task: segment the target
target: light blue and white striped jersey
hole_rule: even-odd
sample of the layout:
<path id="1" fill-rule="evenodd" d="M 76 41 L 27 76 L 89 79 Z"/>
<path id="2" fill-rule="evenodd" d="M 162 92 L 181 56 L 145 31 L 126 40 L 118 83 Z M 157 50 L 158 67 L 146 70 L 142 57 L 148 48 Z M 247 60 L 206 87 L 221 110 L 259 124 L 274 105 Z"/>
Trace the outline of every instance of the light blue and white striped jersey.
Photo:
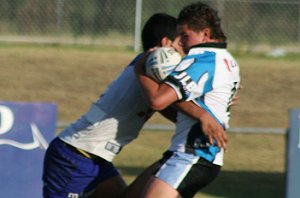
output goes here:
<path id="1" fill-rule="evenodd" d="M 208 112 L 226 129 L 229 127 L 229 121 L 230 115 L 229 108 L 233 98 L 237 91 L 240 83 L 239 67 L 237 63 L 230 53 L 226 49 L 226 43 L 206 43 L 192 47 L 188 54 L 176 68 L 167 78 L 164 82 L 173 88 L 176 92 L 179 99 L 185 101 L 192 101 L 203 108 Z M 197 124 L 197 121 L 179 112 L 178 113 L 176 127 L 176 132 L 172 139 L 170 150 L 175 151 L 187 152 L 188 148 L 193 148 L 194 153 L 202 157 L 219 165 L 223 165 L 223 151 L 221 151 L 215 146 L 210 146 L 201 149 L 199 146 L 199 142 L 204 142 L 208 139 L 202 134 L 200 134 L 200 128 L 193 125 Z M 198 133 L 194 131 L 196 129 Z"/>

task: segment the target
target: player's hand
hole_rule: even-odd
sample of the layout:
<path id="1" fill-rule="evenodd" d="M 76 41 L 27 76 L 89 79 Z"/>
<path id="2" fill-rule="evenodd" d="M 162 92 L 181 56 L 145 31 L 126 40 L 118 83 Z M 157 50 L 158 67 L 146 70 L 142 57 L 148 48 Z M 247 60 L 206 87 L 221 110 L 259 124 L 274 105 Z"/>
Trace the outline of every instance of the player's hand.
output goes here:
<path id="1" fill-rule="evenodd" d="M 234 96 L 232 102 L 230 106 L 234 106 L 237 105 L 237 104 L 239 100 L 239 97 L 240 93 L 239 95 L 240 91 L 244 88 L 242 87 L 244 86 L 240 85 L 236 95 Z"/>
<path id="2" fill-rule="evenodd" d="M 136 62 L 135 67 L 135 71 L 137 75 L 143 74 L 145 73 L 145 69 L 144 66 L 147 59 L 150 53 L 154 51 L 154 50 L 158 48 L 156 47 L 152 48 L 151 47 L 148 51 L 144 52 L 140 59 Z"/>
<path id="3" fill-rule="evenodd" d="M 223 128 L 209 113 L 192 102 L 176 102 L 174 105 L 175 108 L 185 114 L 197 120 L 199 123 L 201 131 L 206 135 L 209 139 L 210 144 L 212 145 L 216 142 L 219 148 L 224 148 L 224 150 L 227 150 L 227 143 L 228 141 L 227 136 Z"/>
<path id="4" fill-rule="evenodd" d="M 209 139 L 210 144 L 213 145 L 215 140 L 220 149 L 222 148 L 226 151 L 228 150 L 227 146 L 228 140 L 227 135 L 223 128 L 212 116 L 207 113 L 201 115 L 200 117 L 201 121 L 200 125 L 201 129 L 203 132 Z"/>

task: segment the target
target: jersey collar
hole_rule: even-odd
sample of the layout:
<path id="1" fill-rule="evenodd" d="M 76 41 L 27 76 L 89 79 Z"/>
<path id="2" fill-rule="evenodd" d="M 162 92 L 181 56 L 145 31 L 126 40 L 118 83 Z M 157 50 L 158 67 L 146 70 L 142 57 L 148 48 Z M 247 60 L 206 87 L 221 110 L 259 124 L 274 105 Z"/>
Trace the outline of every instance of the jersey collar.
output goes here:
<path id="1" fill-rule="evenodd" d="M 227 43 L 223 42 L 217 42 L 219 43 L 215 42 L 212 42 L 208 43 L 204 43 L 192 46 L 190 50 L 189 51 L 188 55 L 203 53 L 205 51 L 212 51 L 225 50 L 227 46 Z"/>
<path id="2" fill-rule="evenodd" d="M 203 43 L 196 45 L 192 46 L 191 49 L 194 48 L 204 47 L 205 48 L 215 48 L 226 49 L 227 47 L 227 43 L 225 42 L 209 42 L 207 43 Z"/>

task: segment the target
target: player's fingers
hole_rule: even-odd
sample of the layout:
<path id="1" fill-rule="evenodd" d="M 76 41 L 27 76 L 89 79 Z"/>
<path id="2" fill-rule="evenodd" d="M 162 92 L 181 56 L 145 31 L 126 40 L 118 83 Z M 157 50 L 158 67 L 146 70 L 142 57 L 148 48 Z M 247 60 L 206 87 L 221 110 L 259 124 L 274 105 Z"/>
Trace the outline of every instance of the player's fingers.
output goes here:
<path id="1" fill-rule="evenodd" d="M 210 134 L 208 137 L 209 138 L 209 142 L 212 146 L 214 143 L 214 139 Z M 217 140 L 217 142 L 218 142 L 218 141 Z"/>
<path id="2" fill-rule="evenodd" d="M 226 133 L 222 130 L 223 131 L 219 131 L 219 134 L 218 132 L 215 138 L 217 142 L 218 146 L 221 150 L 222 147 L 224 150 L 227 150 L 227 137 Z"/>
<path id="3" fill-rule="evenodd" d="M 213 138 L 212 136 L 211 138 L 210 142 L 211 141 L 215 140 L 217 144 L 217 145 L 220 149 L 223 148 L 224 144 L 223 140 L 221 139 L 223 138 L 219 138 L 221 137 L 217 134 L 215 134 Z"/>
<path id="4" fill-rule="evenodd" d="M 225 143 L 224 142 L 223 147 L 224 151 L 227 152 L 228 150 L 227 144 Z"/>
<path id="5" fill-rule="evenodd" d="M 228 142 L 228 137 L 226 133 L 224 131 L 223 136 L 224 134 L 224 138 L 226 145 Z"/>
<path id="6" fill-rule="evenodd" d="M 223 131 L 222 136 L 223 143 L 223 147 L 225 151 L 228 151 L 228 145 L 227 147 L 228 142 L 228 138 L 226 133 L 224 132 L 226 131 Z"/>

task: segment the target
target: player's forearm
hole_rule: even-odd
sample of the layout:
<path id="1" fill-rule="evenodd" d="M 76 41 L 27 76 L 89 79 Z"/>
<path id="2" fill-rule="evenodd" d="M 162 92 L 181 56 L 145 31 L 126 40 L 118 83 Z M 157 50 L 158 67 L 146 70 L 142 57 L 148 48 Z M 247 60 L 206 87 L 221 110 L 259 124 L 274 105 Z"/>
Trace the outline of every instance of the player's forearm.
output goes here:
<path id="1" fill-rule="evenodd" d="M 140 85 L 141 85 L 142 91 L 152 109 L 159 111 L 164 109 L 177 100 L 177 96 L 175 91 L 167 85 L 165 84 L 159 84 L 154 80 L 144 74 L 144 63 L 143 61 L 139 61 L 135 66 L 135 72 Z"/>
<path id="2" fill-rule="evenodd" d="M 145 97 L 148 103 L 153 110 L 157 110 L 158 111 L 163 110 L 166 106 L 165 104 L 164 106 L 157 94 L 159 89 L 159 85 L 154 81 L 150 78 L 142 74 L 138 74 L 137 77 L 141 86 L 143 94 Z"/>
<path id="3" fill-rule="evenodd" d="M 205 110 L 200 107 L 196 105 L 192 102 L 177 102 L 174 104 L 177 109 L 183 113 L 199 121 L 202 121 L 202 116 L 200 115 L 207 113 Z"/>
<path id="4" fill-rule="evenodd" d="M 227 136 L 224 130 L 220 124 L 207 112 L 202 108 L 198 106 L 191 102 L 177 102 L 175 105 L 178 110 L 195 119 L 200 123 L 201 129 L 203 133 L 207 135 L 209 139 L 211 144 L 213 144 L 215 139 L 216 141 L 218 146 L 221 148 L 227 149 L 227 143 L 228 141 Z"/>

